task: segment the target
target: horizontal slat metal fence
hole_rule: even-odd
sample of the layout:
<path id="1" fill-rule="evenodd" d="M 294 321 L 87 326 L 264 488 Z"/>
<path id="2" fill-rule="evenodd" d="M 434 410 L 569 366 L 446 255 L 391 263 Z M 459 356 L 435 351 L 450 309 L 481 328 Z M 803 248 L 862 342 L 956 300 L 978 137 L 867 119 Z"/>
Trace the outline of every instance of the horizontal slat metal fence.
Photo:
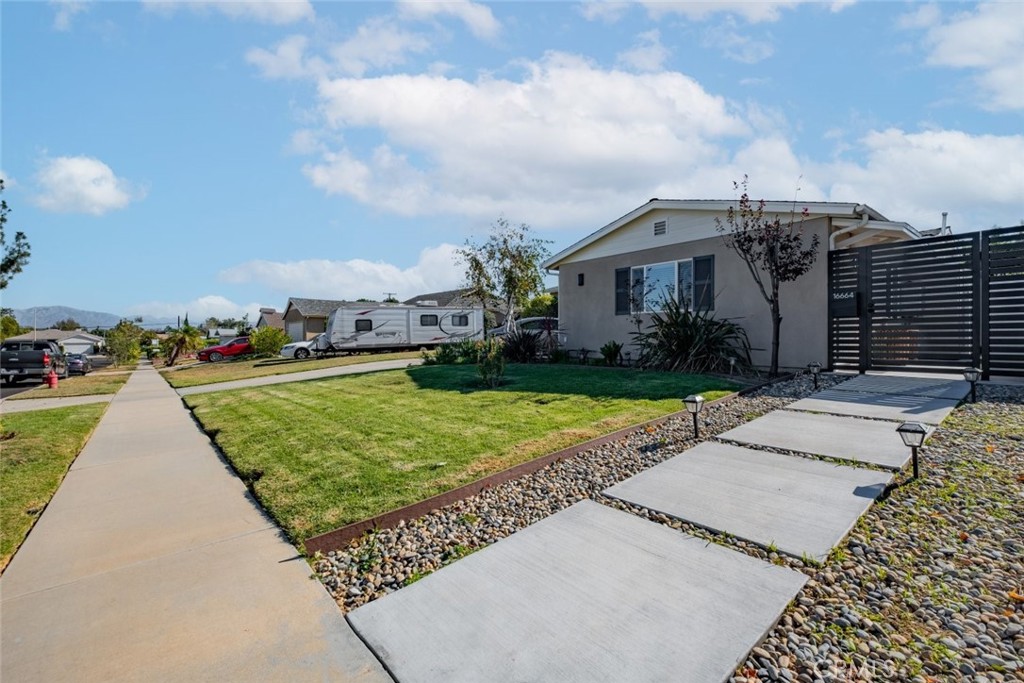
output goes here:
<path id="1" fill-rule="evenodd" d="M 957 371 L 967 366 L 979 366 L 985 375 L 1024 376 L 1024 226 L 831 252 L 829 256 L 829 283 L 832 299 L 857 297 L 857 306 L 838 313 L 830 308 L 829 331 L 829 363 L 832 368 L 865 371 L 871 369 L 930 371 Z"/>

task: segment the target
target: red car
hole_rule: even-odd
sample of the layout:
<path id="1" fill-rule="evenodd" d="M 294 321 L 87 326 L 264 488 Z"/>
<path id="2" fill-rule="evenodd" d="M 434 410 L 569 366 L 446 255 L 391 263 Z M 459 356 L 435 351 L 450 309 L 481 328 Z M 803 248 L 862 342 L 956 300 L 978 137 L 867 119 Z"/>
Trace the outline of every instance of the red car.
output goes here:
<path id="1" fill-rule="evenodd" d="M 224 344 L 206 348 L 198 352 L 197 356 L 200 361 L 207 361 L 216 362 L 228 357 L 252 353 L 253 349 L 247 336 L 243 336 L 234 339 Z"/>

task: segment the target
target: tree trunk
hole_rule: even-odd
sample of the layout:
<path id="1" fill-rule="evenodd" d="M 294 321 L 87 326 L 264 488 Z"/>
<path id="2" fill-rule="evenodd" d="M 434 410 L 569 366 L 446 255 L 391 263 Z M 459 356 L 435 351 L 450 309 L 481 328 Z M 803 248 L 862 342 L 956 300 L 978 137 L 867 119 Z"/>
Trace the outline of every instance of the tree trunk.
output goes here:
<path id="1" fill-rule="evenodd" d="M 776 299 L 772 304 L 771 308 L 772 324 L 772 339 L 771 362 L 769 373 L 769 377 L 774 378 L 779 374 L 779 356 L 781 316 L 778 300 Z"/>

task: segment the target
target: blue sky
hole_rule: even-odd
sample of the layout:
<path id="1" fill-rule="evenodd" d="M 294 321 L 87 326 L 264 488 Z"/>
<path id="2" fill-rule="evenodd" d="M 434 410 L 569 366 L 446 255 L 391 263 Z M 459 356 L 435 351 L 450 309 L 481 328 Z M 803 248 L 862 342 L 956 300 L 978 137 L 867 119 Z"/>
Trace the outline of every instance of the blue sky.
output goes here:
<path id="1" fill-rule="evenodd" d="M 460 285 L 463 276 L 452 252 L 468 238 L 484 238 L 496 217 L 529 224 L 556 252 L 652 198 L 733 198 L 732 182 L 749 173 L 755 198 L 859 202 L 919 228 L 937 227 L 945 210 L 956 232 L 1020 223 L 1024 216 L 1024 11 L 1023 3 L 737 2 L 698 3 L 238 2 L 6 2 L 2 3 L 2 115 L 0 167 L 11 209 L 7 232 L 26 231 L 33 250 L 30 264 L 3 292 L 3 307 L 61 305 L 145 317 L 256 316 L 259 306 L 283 307 L 289 296 L 353 299 L 395 292 L 401 298 Z"/>

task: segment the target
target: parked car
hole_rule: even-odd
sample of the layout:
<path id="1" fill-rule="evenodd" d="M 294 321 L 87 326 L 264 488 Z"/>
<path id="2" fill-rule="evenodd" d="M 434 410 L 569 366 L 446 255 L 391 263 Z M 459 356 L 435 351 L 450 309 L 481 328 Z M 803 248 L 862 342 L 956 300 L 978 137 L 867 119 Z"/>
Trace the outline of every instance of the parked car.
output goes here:
<path id="1" fill-rule="evenodd" d="M 77 353 L 67 354 L 67 365 L 69 374 L 78 374 L 85 375 L 92 370 L 92 365 L 90 359 L 84 354 Z"/>
<path id="2" fill-rule="evenodd" d="M 560 347 L 565 344 L 567 337 L 565 333 L 559 329 L 557 318 L 545 317 L 529 317 L 520 319 L 515 322 L 517 330 L 530 332 L 538 334 L 542 336 L 552 334 Z M 505 337 L 508 333 L 507 324 L 494 328 L 488 331 L 488 337 Z"/>
<path id="3" fill-rule="evenodd" d="M 44 381 L 51 371 L 62 377 L 68 377 L 68 370 L 64 354 L 57 343 L 50 341 L 15 341 L 7 340 L 0 347 L 0 373 L 7 384 L 17 383 L 25 379 L 36 379 Z"/>
<path id="4" fill-rule="evenodd" d="M 318 340 L 325 335 L 321 334 L 308 341 L 293 342 L 282 347 L 280 354 L 283 357 L 299 359 L 309 358 L 311 354 L 315 352 Z"/>
<path id="5" fill-rule="evenodd" d="M 225 358 L 253 353 L 253 349 L 249 341 L 249 336 L 244 336 L 233 339 L 225 344 L 209 347 L 199 351 L 197 355 L 199 361 L 219 362 Z"/>

